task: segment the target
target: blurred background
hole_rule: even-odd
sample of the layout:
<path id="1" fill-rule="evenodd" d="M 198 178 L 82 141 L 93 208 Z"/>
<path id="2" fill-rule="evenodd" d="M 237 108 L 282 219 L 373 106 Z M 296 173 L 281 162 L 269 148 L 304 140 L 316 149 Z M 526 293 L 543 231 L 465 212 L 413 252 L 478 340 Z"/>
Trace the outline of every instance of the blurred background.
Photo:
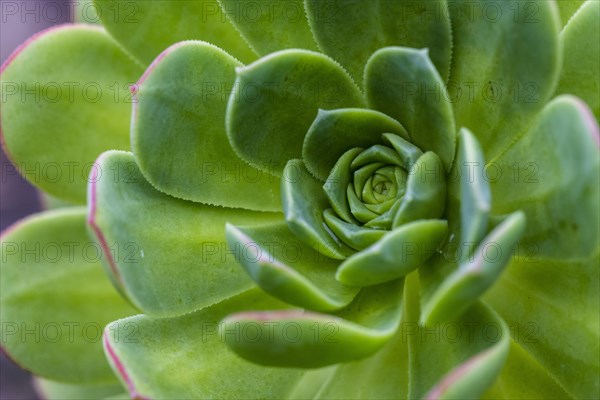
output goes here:
<path id="1" fill-rule="evenodd" d="M 72 17 L 68 0 L 38 0 L 18 1 L 0 0 L 0 59 L 2 64 L 18 46 L 33 34 L 48 27 L 70 21 Z M 3 150 L 0 155 L 0 227 L 2 231 L 18 220 L 41 209 L 41 202 L 34 188 L 22 178 L 16 174 L 8 173 L 7 168 L 10 162 Z M 0 400 L 39 399 L 32 386 L 31 376 L 17 366 L 2 353 L 0 357 Z"/>

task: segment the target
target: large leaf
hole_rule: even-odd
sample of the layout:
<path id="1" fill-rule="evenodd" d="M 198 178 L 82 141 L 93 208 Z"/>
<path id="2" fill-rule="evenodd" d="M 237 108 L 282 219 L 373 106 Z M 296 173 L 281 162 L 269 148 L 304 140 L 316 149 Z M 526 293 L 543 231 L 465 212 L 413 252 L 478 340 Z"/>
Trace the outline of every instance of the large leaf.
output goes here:
<path id="1" fill-rule="evenodd" d="M 268 0 L 257 0 L 250 2 L 246 0 L 218 0 L 222 9 L 232 23 L 241 33 L 255 51 L 261 55 L 266 55 L 272 52 L 288 48 L 301 48 L 311 50 L 317 50 L 305 13 L 303 0 L 288 0 L 284 2 L 275 2 Z"/>
<path id="2" fill-rule="evenodd" d="M 527 214 L 527 229 L 517 253 L 524 258 L 548 257 L 561 259 L 584 258 L 594 254 L 599 245 L 600 235 L 600 211 L 598 207 L 600 200 L 600 153 L 598 149 L 598 126 L 588 108 L 577 98 L 562 96 L 549 103 L 526 135 L 499 158 L 490 162 L 490 180 L 493 201 L 493 214 L 505 214 L 520 208 Z"/>
<path id="3" fill-rule="evenodd" d="M 134 314 L 135 310 L 123 300 L 111 285 L 102 268 L 100 259 L 105 251 L 119 252 L 124 244 L 120 242 L 109 242 L 110 248 L 104 249 L 87 239 L 84 208 L 75 208 L 48 212 L 31 217 L 4 232 L 1 239 L 0 297 L 3 350 L 16 362 L 24 368 L 38 375 L 51 379 L 65 382 L 94 384 L 115 383 L 115 378 L 102 354 L 101 333 L 106 324 L 113 320 Z M 135 337 L 135 331 L 129 331 L 129 338 Z"/>
<path id="4" fill-rule="evenodd" d="M 477 136 L 488 160 L 511 144 L 527 127 L 555 90 L 561 63 L 560 45 L 558 36 L 560 28 L 559 16 L 554 2 L 539 0 L 524 2 L 516 0 L 498 2 L 494 0 L 485 0 L 475 3 L 468 0 L 450 0 L 453 40 L 453 64 L 448 86 L 449 93 L 441 101 L 453 103 L 457 127 L 466 127 Z"/>
<path id="5" fill-rule="evenodd" d="M 165 49 L 174 43 L 186 40 L 202 40 L 213 44 L 223 49 L 243 62 L 249 62 L 256 58 L 255 54 L 232 25 L 220 7 L 217 0 L 179 0 L 175 1 L 161 0 L 146 1 L 142 0 L 93 0 L 98 10 L 102 23 L 111 34 L 133 55 L 142 63 L 147 65 Z"/>
<path id="6" fill-rule="evenodd" d="M 590 107 L 596 118 L 600 120 L 600 23 L 600 1 L 589 0 L 574 15 L 561 33 L 560 38 L 563 49 L 563 66 L 559 83 L 556 94 L 571 94 L 581 97 Z"/>
<path id="7" fill-rule="evenodd" d="M 155 190 L 143 177 L 131 153 L 119 152 L 107 152 L 100 157 L 91 180 L 89 195 L 89 221 L 92 232 L 103 247 L 116 241 L 126 247 L 120 257 L 108 257 L 106 264 L 115 284 L 142 310 L 149 315 L 172 316 L 200 309 L 248 289 L 252 284 L 238 264 L 233 253 L 226 250 L 225 227 L 226 222 L 245 225 L 281 220 L 281 214 L 257 212 L 208 206 L 176 199 Z"/>
<path id="8" fill-rule="evenodd" d="M 307 15 L 318 45 L 324 52 L 343 65 L 360 85 L 363 80 L 363 68 L 371 54 L 381 48 L 389 46 L 400 46 L 416 48 L 429 48 L 435 65 L 445 82 L 449 72 L 452 44 L 451 32 L 446 0 L 334 0 L 330 1 L 306 0 Z"/>
<path id="9" fill-rule="evenodd" d="M 256 310 L 284 306 L 283 304 L 261 293 L 256 289 L 197 312 L 173 319 L 154 319 L 141 315 L 119 321 L 119 327 L 128 322 L 138 327 L 135 343 L 118 340 L 119 336 L 107 331 L 104 337 L 106 354 L 115 370 L 127 386 L 132 398 L 207 399 L 211 398 L 245 399 L 249 397 L 265 399 L 283 399 L 302 376 L 302 370 L 266 368 L 243 360 L 227 349 L 223 342 L 227 338 L 239 340 L 255 337 L 257 330 L 250 329 L 240 334 L 233 331 L 219 332 L 220 322 L 228 313 L 248 308 Z M 120 335 L 127 333 L 119 331 Z"/>
<path id="10" fill-rule="evenodd" d="M 75 203 L 84 203 L 88 176 L 93 162 L 100 152 L 110 149 L 129 149 L 128 133 L 132 98 L 128 88 L 143 71 L 120 48 L 116 42 L 102 29 L 87 25 L 65 25 L 39 33 L 27 41 L 10 56 L 1 69 L 2 93 L 1 130 L 5 149 L 22 174 L 31 182 L 53 195 Z"/>
<path id="11" fill-rule="evenodd" d="M 207 204 L 270 211 L 280 210 L 279 180 L 267 173 L 253 168 L 240 159 L 230 147 L 225 130 L 225 116 L 228 94 L 235 81 L 235 68 L 241 64 L 220 49 L 206 43 L 189 41 L 177 44 L 164 51 L 148 69 L 138 82 L 132 127 L 132 148 L 141 169 L 147 179 L 160 190 L 174 196 Z"/>
<path id="12" fill-rule="evenodd" d="M 364 107 L 364 102 L 361 92 L 344 70 L 331 59 L 319 53 L 303 50 L 285 50 L 265 56 L 252 64 L 237 70 L 237 79 L 230 98 L 227 113 L 227 131 L 232 146 L 243 159 L 258 168 L 280 175 L 288 160 L 301 157 L 304 138 L 319 109 L 331 109 L 349 107 Z"/>
<path id="13" fill-rule="evenodd" d="M 556 2 L 559 9 L 561 20 L 563 27 L 567 25 L 570 21 L 570 20 L 577 11 L 587 0 L 561 0 Z M 593 2 L 594 0 L 589 1 Z"/>
<path id="14" fill-rule="evenodd" d="M 376 51 L 369 59 L 364 70 L 366 95 L 369 107 L 385 113 L 399 121 L 407 130 L 413 144 L 424 151 L 432 150 L 441 160 L 448 171 L 454 158 L 456 142 L 456 131 L 452 105 L 444 98 L 445 90 L 444 82 L 429 57 L 428 50 L 420 50 L 398 47 L 388 47 Z"/>

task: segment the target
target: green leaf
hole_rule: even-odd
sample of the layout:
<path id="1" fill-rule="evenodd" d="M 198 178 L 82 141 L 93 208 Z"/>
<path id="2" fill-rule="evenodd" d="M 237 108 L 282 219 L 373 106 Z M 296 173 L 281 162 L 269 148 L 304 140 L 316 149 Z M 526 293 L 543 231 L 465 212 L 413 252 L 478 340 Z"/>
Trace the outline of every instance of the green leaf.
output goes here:
<path id="1" fill-rule="evenodd" d="M 186 40 L 203 40 L 223 49 L 243 62 L 249 62 L 257 58 L 255 54 L 229 21 L 216 0 L 180 0 L 176 1 L 156 0 L 149 1 L 137 0 L 94 0 L 103 24 L 110 33 L 116 39 L 134 56 L 144 65 L 148 65 L 165 49 L 175 43 Z"/>
<path id="2" fill-rule="evenodd" d="M 482 150 L 476 138 L 468 129 L 462 127 L 459 137 L 459 149 L 456 162 L 460 179 L 460 185 L 461 245 L 466 246 L 472 246 L 478 244 L 481 238 L 486 234 L 488 227 L 488 216 L 491 209 L 491 199 L 490 186 L 485 173 L 485 163 Z M 469 251 L 462 254 L 464 260 L 470 256 Z"/>
<path id="3" fill-rule="evenodd" d="M 327 54 L 344 65 L 357 83 L 363 84 L 363 68 L 371 54 L 381 48 L 391 46 L 401 46 L 417 48 L 430 48 L 433 61 L 445 81 L 447 79 L 450 66 L 452 43 L 450 21 L 446 15 L 446 0 L 423 0 L 409 1 L 387 0 L 370 0 L 366 2 L 358 0 L 335 0 L 324 2 L 316 0 L 306 0 L 306 8 L 309 21 L 319 47 Z"/>
<path id="4" fill-rule="evenodd" d="M 540 257 L 533 258 L 522 254 L 516 258 L 499 280 L 486 295 L 485 299 L 510 325 L 515 341 L 544 368 L 545 373 L 565 389 L 571 398 L 594 398 L 600 390 L 600 384 L 597 378 L 600 373 L 600 360 L 597 355 L 598 343 L 600 336 L 600 299 L 598 295 L 600 288 L 600 252 L 583 259 L 556 260 Z"/>
<path id="5" fill-rule="evenodd" d="M 358 148 L 354 148 L 345 152 L 338 160 L 331 171 L 330 175 L 323 186 L 324 193 L 326 195 L 330 205 L 340 217 L 349 223 L 356 224 L 357 222 L 351 211 L 347 194 L 349 186 L 353 178 L 353 173 L 350 167 L 353 159 L 364 149 Z"/>
<path id="6" fill-rule="evenodd" d="M 445 399 L 450 398 L 461 399 L 480 398 L 484 391 L 493 384 L 502 369 L 510 348 L 510 336 L 507 325 L 494 311 L 478 302 L 462 316 L 444 324 L 423 325 L 419 323 L 419 285 L 418 276 L 415 272 L 407 277 L 405 287 L 405 310 L 406 317 L 403 321 L 403 338 L 408 341 L 409 351 L 409 368 L 410 374 L 408 398 Z"/>
<path id="7" fill-rule="evenodd" d="M 430 324 L 451 321 L 467 310 L 494 284 L 512 258 L 516 246 L 523 234 L 526 222 L 524 214 L 516 211 L 484 238 L 472 256 L 460 265 L 460 267 L 444 280 L 424 306 L 422 317 L 423 323 Z"/>
<path id="8" fill-rule="evenodd" d="M 62 210 L 45 212 L 28 218 L 3 232 L 1 241 L 0 296 L 2 335 L 2 348 L 16 363 L 35 374 L 53 380 L 82 384 L 115 384 L 115 377 L 106 362 L 102 353 L 101 334 L 105 325 L 112 320 L 134 314 L 135 310 L 116 293 L 106 276 L 100 263 L 104 249 L 87 239 L 84 208 L 71 208 Z M 117 242 L 114 248 L 122 244 Z"/>
<path id="9" fill-rule="evenodd" d="M 388 47 L 376 51 L 370 58 L 365 67 L 365 89 L 369 107 L 385 113 L 399 121 L 407 130 L 412 143 L 424 151 L 431 150 L 439 156 L 448 171 L 454 158 L 456 139 L 454 116 L 451 103 L 444 98 L 445 92 L 444 82 L 429 57 L 428 50 L 420 50 L 398 47 Z"/>
<path id="10" fill-rule="evenodd" d="M 347 259 L 339 266 L 336 277 L 341 282 L 349 285 L 366 286 L 377 284 L 403 277 L 415 269 L 423 265 L 426 260 L 433 256 L 446 237 L 447 229 L 447 222 L 440 220 L 422 220 L 403 225 L 385 234 L 381 239 L 371 246 Z"/>
<path id="11" fill-rule="evenodd" d="M 241 158 L 260 169 L 280 175 L 288 160 L 301 157 L 304 138 L 319 109 L 329 109 L 364 106 L 364 100 L 360 91 L 341 67 L 332 60 L 319 53 L 303 50 L 284 50 L 264 57 L 246 67 L 237 69 L 237 79 L 230 97 L 227 112 L 227 131 L 231 144 Z"/>
<path id="12" fill-rule="evenodd" d="M 284 222 L 280 222 L 252 228 L 238 227 L 228 224 L 226 228 L 226 232 L 229 249 L 233 251 L 238 261 L 257 285 L 270 294 L 288 303 L 304 308 L 320 311 L 332 311 L 348 305 L 357 294 L 358 289 L 345 286 L 335 280 L 335 269 L 340 262 L 322 255 L 297 239 L 292 233 Z"/>
<path id="13" fill-rule="evenodd" d="M 302 156 L 308 170 L 318 179 L 326 181 L 339 158 L 348 150 L 354 147 L 366 148 L 373 145 L 383 143 L 382 134 L 387 133 L 392 133 L 408 139 L 408 135 L 402 125 L 387 115 L 369 109 L 336 109 L 334 110 L 319 110 L 317 116 L 307 132 L 302 149 Z"/>
<path id="14" fill-rule="evenodd" d="M 323 215 L 325 222 L 329 228 L 338 238 L 349 246 L 359 251 L 364 249 L 372 245 L 382 238 L 386 234 L 386 230 L 368 228 L 352 223 L 348 223 L 338 218 L 336 213 L 330 209 L 326 209 Z"/>
<path id="15" fill-rule="evenodd" d="M 560 24 L 558 12 L 554 2 L 539 0 L 524 2 L 517 0 L 505 1 L 485 0 L 475 3 L 468 0 L 449 0 L 449 7 L 456 11 L 451 13 L 453 38 L 453 64 L 448 86 L 448 92 L 443 101 L 453 103 L 457 127 L 466 127 L 477 136 L 488 160 L 500 153 L 523 133 L 555 90 L 561 66 L 561 55 L 559 39 Z"/>
<path id="16" fill-rule="evenodd" d="M 360 359 L 372 354 L 388 342 L 400 324 L 403 280 L 397 280 L 384 285 L 363 289 L 350 305 L 335 315 L 306 312 L 302 310 L 268 311 L 259 312 L 255 311 L 237 313 L 227 317 L 220 328 L 228 347 L 244 358 L 259 364 L 284 367 L 316 368 L 332 364 Z M 251 330 L 257 333 L 251 337 L 242 333 Z"/>
<path id="17" fill-rule="evenodd" d="M 146 179 L 161 191 L 174 196 L 207 204 L 267 211 L 280 211 L 279 180 L 271 175 L 248 165 L 238 157 L 229 145 L 224 122 L 227 104 L 227 96 L 235 80 L 235 67 L 242 65 L 220 49 L 206 43 L 189 41 L 177 44 L 164 51 L 148 69 L 138 82 L 132 127 L 132 149 Z"/>
<path id="18" fill-rule="evenodd" d="M 96 400 L 123 393 L 123 387 L 117 382 L 106 385 L 88 385 L 63 383 L 40 378 L 35 378 L 34 385 L 38 393 L 42 394 L 44 399 L 49 400 Z"/>
<path id="19" fill-rule="evenodd" d="M 88 176 L 94 160 L 103 151 L 110 149 L 129 149 L 128 131 L 132 98 L 128 87 L 143 71 L 121 50 L 117 44 L 103 29 L 87 25 L 65 25 L 44 31 L 33 36 L 12 54 L 3 65 L 1 70 L 2 90 L 2 138 L 4 146 L 12 161 L 29 181 L 56 197 L 75 203 L 84 203 Z"/>
<path id="20" fill-rule="evenodd" d="M 323 213 L 330 206 L 326 195 L 319 181 L 312 177 L 305 167 L 301 160 L 290 160 L 286 165 L 281 183 L 282 200 L 285 218 L 290 230 L 305 243 L 325 256 L 340 260 L 354 252 L 327 230 L 324 220 Z"/>
<path id="21" fill-rule="evenodd" d="M 281 220 L 281 214 L 255 212 L 238 209 L 220 208 L 192 203 L 170 197 L 156 190 L 144 179 L 132 155 L 124 152 L 106 152 L 97 160 L 98 166 L 93 172 L 89 195 L 89 222 L 91 230 L 103 247 L 114 242 L 121 244 L 123 249 L 119 257 L 108 257 L 106 264 L 116 286 L 125 293 L 135 305 L 147 314 L 155 316 L 173 316 L 197 310 L 215 303 L 248 289 L 252 284 L 226 247 L 225 226 L 227 222 L 243 225 L 251 225 Z"/>
<path id="22" fill-rule="evenodd" d="M 255 337 L 257 330 L 249 329 L 239 334 L 233 331 L 219 332 L 220 322 L 226 315 L 234 311 L 248 308 L 256 310 L 286 306 L 256 290 L 252 290 L 197 312 L 173 319 L 154 319 L 141 315 L 122 320 L 120 326 L 129 322 L 138 328 L 135 342 L 120 340 L 123 331 L 105 332 L 104 341 L 106 354 L 112 365 L 128 388 L 132 398 L 182 399 L 206 399 L 211 398 L 246 399 L 250 396 L 263 399 L 284 399 L 304 373 L 296 369 L 282 369 L 266 368 L 243 360 L 227 349 L 223 342 L 228 338 L 235 341 Z"/>
<path id="23" fill-rule="evenodd" d="M 561 259 L 578 259 L 587 257 L 595 253 L 599 246 L 600 236 L 599 224 L 600 182 L 598 178 L 600 171 L 600 157 L 598 147 L 600 134 L 597 123 L 588 108 L 578 99 L 562 95 L 547 105 L 529 131 L 505 153 L 497 159 L 490 161 L 489 176 L 492 192 L 494 214 L 501 215 L 520 209 L 526 212 L 528 223 L 521 247 L 522 253 L 534 256 Z"/>
<path id="24" fill-rule="evenodd" d="M 587 0 L 561 0 L 556 2 L 559 10 L 563 28 L 570 22 L 570 20 L 578 10 L 585 2 Z"/>
<path id="25" fill-rule="evenodd" d="M 290 0 L 281 3 L 268 0 L 257 0 L 250 2 L 243 0 L 218 0 L 222 9 L 232 23 L 258 54 L 265 55 L 279 50 L 291 48 L 299 48 L 311 50 L 318 50 L 305 15 L 303 0 Z"/>
<path id="26" fill-rule="evenodd" d="M 573 16 L 560 35 L 560 40 L 563 50 L 563 66 L 556 94 L 571 94 L 581 97 L 589 106 L 597 119 L 600 119 L 600 23 L 600 1 L 587 1 Z"/>
<path id="27" fill-rule="evenodd" d="M 399 209 L 393 218 L 393 227 L 396 228 L 406 223 L 422 219 L 440 218 L 445 208 L 446 192 L 446 178 L 441 160 L 433 152 L 427 152 L 421 156 L 413 166 L 409 172 L 408 179 L 406 185 L 406 191 Z"/>

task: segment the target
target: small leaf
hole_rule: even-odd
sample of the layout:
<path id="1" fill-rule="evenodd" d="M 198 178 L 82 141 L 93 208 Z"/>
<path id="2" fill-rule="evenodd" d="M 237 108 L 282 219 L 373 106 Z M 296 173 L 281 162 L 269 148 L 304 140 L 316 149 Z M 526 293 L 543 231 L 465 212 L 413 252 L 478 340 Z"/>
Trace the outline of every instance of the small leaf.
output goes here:
<path id="1" fill-rule="evenodd" d="M 430 48 L 433 60 L 444 80 L 447 78 L 450 66 L 451 50 L 451 29 L 448 17 L 439 15 L 447 6 L 445 0 L 417 0 L 408 2 L 393 0 L 334 0 L 330 1 L 306 0 L 306 8 L 309 21 L 319 47 L 327 54 L 342 64 L 360 85 L 363 80 L 363 68 L 371 54 L 381 48 L 389 46 L 401 46 L 417 48 Z"/>
<path id="2" fill-rule="evenodd" d="M 236 313 L 227 317 L 220 328 L 222 333 L 231 332 L 225 338 L 228 347 L 244 358 L 259 364 L 284 367 L 313 368 L 360 359 L 372 354 L 383 346 L 393 335 L 400 323 L 402 290 L 403 281 L 399 280 L 384 285 L 362 290 L 354 301 L 345 309 L 336 314 L 336 316 L 295 310 Z M 241 336 L 241 340 L 231 339 L 233 333 L 240 334 L 251 329 L 256 333 L 256 339 Z"/>
<path id="3" fill-rule="evenodd" d="M 336 275 L 337 279 L 348 285 L 367 286 L 381 283 L 403 277 L 415 269 L 423 265 L 426 260 L 433 256 L 446 237 L 447 229 L 447 222 L 440 220 L 423 220 L 406 224 L 389 232 L 373 245 L 345 260 L 339 267 Z"/>
<path id="4" fill-rule="evenodd" d="M 560 40 L 563 50 L 563 61 L 562 70 L 556 94 L 571 94 L 582 98 L 589 106 L 597 119 L 600 119 L 600 70 L 600 23 L 600 2 L 591 0 L 583 4 L 580 9 L 576 12 L 560 34 Z M 564 3 L 568 5 L 568 1 L 560 1 L 559 4 Z"/>
<path id="5" fill-rule="evenodd" d="M 103 247 L 115 242 L 124 247 L 118 257 L 108 255 L 106 264 L 116 286 L 126 294 L 130 300 L 146 314 L 160 317 L 179 315 L 200 309 L 247 290 L 252 284 L 233 257 L 227 255 L 225 228 L 227 222 L 243 225 L 251 225 L 281 220 L 281 214 L 257 212 L 208 206 L 176 199 L 154 189 L 144 178 L 131 153 L 105 152 L 98 160 L 90 184 L 88 221 L 92 232 Z"/>
<path id="6" fill-rule="evenodd" d="M 385 235 L 386 231 L 382 230 L 362 227 L 352 223 L 348 223 L 338 218 L 336 214 L 330 209 L 324 211 L 324 219 L 327 225 L 340 240 L 356 250 L 362 250 L 378 241 Z"/>
<path id="7" fill-rule="evenodd" d="M 144 65 L 148 65 L 165 49 L 175 43 L 186 40 L 202 40 L 213 44 L 223 49 L 243 62 L 249 62 L 256 59 L 256 55 L 242 38 L 221 9 L 217 0 L 180 0 L 176 1 L 156 0 L 149 1 L 139 0 L 94 0 L 102 23 L 111 34 L 115 38 L 134 56 Z"/>
<path id="8" fill-rule="evenodd" d="M 250 2 L 243 0 L 218 0 L 223 11 L 232 23 L 240 32 L 254 50 L 260 55 L 265 55 L 282 49 L 297 48 L 312 50 L 318 50 L 306 18 L 303 0 L 288 0 L 283 3 L 273 2 L 269 0 L 257 0 Z"/>
<path id="9" fill-rule="evenodd" d="M 470 259 L 462 263 L 449 277 L 445 279 L 425 305 L 421 318 L 424 323 L 429 324 L 450 321 L 458 317 L 477 301 L 479 297 L 493 285 L 501 274 L 513 255 L 515 246 L 519 241 L 523 234 L 526 222 L 525 215 L 521 212 L 515 212 L 485 237 Z"/>
<path id="10" fill-rule="evenodd" d="M 219 332 L 220 322 L 230 312 L 248 308 L 256 310 L 286 307 L 282 303 L 254 289 L 194 313 L 175 318 L 163 319 L 152 319 L 144 314 L 119 321 L 118 329 L 104 331 L 105 352 L 115 371 L 128 388 L 131 398 L 172 399 L 247 399 L 249 394 L 260 399 L 283 399 L 303 375 L 303 371 L 296 369 L 283 369 L 267 368 L 245 361 L 226 348 L 224 340 L 254 339 L 257 332 L 255 328 L 239 333 L 230 330 Z M 137 327 L 136 341 L 124 340 L 128 332 L 120 328 L 126 324 Z"/>
<path id="11" fill-rule="evenodd" d="M 226 233 L 229 249 L 234 252 L 238 261 L 257 285 L 270 294 L 288 303 L 304 308 L 320 311 L 330 311 L 341 308 L 350 303 L 357 293 L 358 289 L 347 287 L 335 280 L 335 269 L 340 262 L 322 255 L 297 239 L 292 233 L 284 222 L 280 222 L 253 228 L 239 227 L 228 224 L 226 228 Z"/>
<path id="12" fill-rule="evenodd" d="M 308 170 L 317 178 L 323 181 L 327 179 L 338 159 L 348 150 L 355 147 L 366 148 L 373 145 L 383 143 L 381 134 L 392 133 L 408 139 L 406 131 L 399 123 L 387 115 L 369 109 L 336 109 L 334 110 L 319 110 L 317 116 L 307 132 L 302 149 L 302 156 Z"/>
<path id="13" fill-rule="evenodd" d="M 399 227 L 403 224 L 421 219 L 439 218 L 442 214 L 444 210 L 446 198 L 446 178 L 441 160 L 432 152 L 427 152 L 418 159 L 409 172 L 408 179 L 406 186 L 406 191 L 399 209 L 393 218 L 393 228 Z"/>
<path id="14" fill-rule="evenodd" d="M 12 161 L 29 181 L 51 194 L 69 202 L 80 204 L 84 203 L 88 176 L 94 160 L 102 152 L 109 149 L 129 149 L 129 125 L 132 101 L 128 87 L 142 73 L 142 69 L 129 58 L 103 29 L 89 25 L 65 25 L 46 30 L 35 35 L 14 52 L 1 67 L 2 88 L 2 142 Z"/>
<path id="15" fill-rule="evenodd" d="M 1 241 L 0 296 L 2 335 L 2 349 L 20 366 L 35 374 L 49 379 L 70 383 L 103 385 L 117 383 L 102 353 L 101 332 L 105 325 L 112 320 L 135 314 L 135 310 L 115 292 L 104 272 L 100 262 L 105 249 L 87 239 L 84 208 L 71 208 L 54 211 L 48 211 L 28 218 L 3 232 Z M 124 244 L 110 242 L 114 250 Z"/>
<path id="16" fill-rule="evenodd" d="M 432 151 L 438 155 L 447 171 L 449 170 L 454 157 L 456 142 L 454 115 L 451 103 L 442 96 L 445 90 L 444 82 L 429 57 L 427 50 L 420 50 L 398 47 L 388 47 L 376 51 L 368 61 L 365 67 L 365 88 L 369 107 L 385 113 L 399 121 L 407 130 L 412 143 L 424 151 Z"/>
<path id="17" fill-rule="evenodd" d="M 160 190 L 173 196 L 206 204 L 266 211 L 279 211 L 281 206 L 279 190 L 279 179 L 263 171 L 253 168 L 240 159 L 230 147 L 226 134 L 224 121 L 227 104 L 227 95 L 235 80 L 235 67 L 240 66 L 239 62 L 221 50 L 207 43 L 187 41 L 175 45 L 165 50 L 147 70 L 138 82 L 131 130 L 132 149 L 145 178 Z"/>
<path id="18" fill-rule="evenodd" d="M 323 187 L 324 192 L 328 199 L 331 206 L 339 216 L 347 222 L 353 224 L 357 223 L 351 211 L 347 194 L 348 187 L 352 180 L 353 174 L 350 166 L 355 156 L 359 154 L 362 150 L 361 148 L 354 148 L 345 152 L 338 160 L 332 170 Z"/>
<path id="19" fill-rule="evenodd" d="M 319 109 L 328 109 L 364 106 L 364 100 L 360 91 L 341 67 L 332 60 L 319 53 L 303 50 L 284 50 L 269 55 L 243 68 L 237 70 L 237 79 L 230 97 L 227 112 L 227 131 L 232 146 L 240 157 L 256 167 L 280 176 L 287 160 L 301 157 L 304 138 Z"/>
<path id="20" fill-rule="evenodd" d="M 301 160 L 291 160 L 287 163 L 281 183 L 282 200 L 285 218 L 290 230 L 305 243 L 325 256 L 340 260 L 354 252 L 346 246 L 327 230 L 323 217 L 323 213 L 329 206 L 326 195 L 320 184 L 306 169 Z"/>

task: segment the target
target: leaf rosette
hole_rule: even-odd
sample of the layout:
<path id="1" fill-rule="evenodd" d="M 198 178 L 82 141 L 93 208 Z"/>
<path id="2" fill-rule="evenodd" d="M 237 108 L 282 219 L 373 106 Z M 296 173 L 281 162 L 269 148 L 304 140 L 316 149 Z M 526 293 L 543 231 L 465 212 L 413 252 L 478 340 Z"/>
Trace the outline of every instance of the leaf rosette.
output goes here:
<path id="1" fill-rule="evenodd" d="M 581 44 L 581 37 L 598 38 L 598 2 L 519 2 L 482 2 L 485 10 L 499 10 L 495 19 L 463 0 L 287 2 L 285 10 L 300 9 L 295 18 L 280 12 L 251 21 L 244 17 L 249 3 L 266 7 L 272 2 L 214 1 L 101 1 L 93 2 L 103 27 L 68 25 L 42 33 L 22 47 L 3 67 L 2 142 L 23 174 L 52 195 L 89 208 L 46 212 L 2 234 L 2 324 L 21 323 L 88 321 L 106 325 L 102 342 L 30 341 L 8 334 L 3 346 L 15 360 L 45 379 L 40 385 L 56 393 L 115 393 L 116 381 L 101 352 L 132 398 L 461 398 L 592 397 L 598 389 L 598 359 L 588 349 L 598 345 L 598 224 L 598 144 L 599 57 Z M 46 243 L 57 240 L 88 246 L 84 226 L 102 254 L 104 268 L 117 291 L 98 278 L 101 266 L 82 257 L 63 257 L 51 263 L 26 263 L 16 243 Z M 87 92 L 47 97 L 62 82 L 95 82 L 105 96 L 92 103 Z M 39 162 L 67 165 L 73 173 L 58 176 L 26 175 Z M 531 323 L 539 336 L 523 338 L 519 330 Z M 33 83 L 42 101 L 23 101 Z M 114 10 L 136 13 L 115 19 Z M 48 73 L 48 62 L 62 65 Z M 63 354 L 60 364 L 48 361 Z"/>

